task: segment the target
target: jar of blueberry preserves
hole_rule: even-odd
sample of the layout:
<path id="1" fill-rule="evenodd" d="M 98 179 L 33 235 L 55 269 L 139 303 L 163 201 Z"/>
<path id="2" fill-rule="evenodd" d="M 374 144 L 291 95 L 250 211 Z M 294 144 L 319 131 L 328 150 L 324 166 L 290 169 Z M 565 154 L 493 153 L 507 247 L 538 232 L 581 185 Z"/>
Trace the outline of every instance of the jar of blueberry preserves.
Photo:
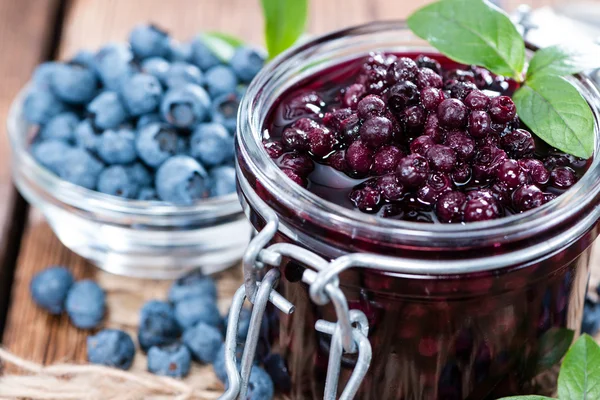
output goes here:
<path id="1" fill-rule="evenodd" d="M 410 32 L 402 21 L 368 24 L 329 34 L 290 50 L 267 65 L 250 86 L 239 111 L 237 145 L 239 195 L 246 214 L 258 232 L 245 257 L 247 284 L 274 265 L 282 272 L 277 293 L 294 305 L 296 311 L 286 316 L 270 304 L 266 313 L 279 321 L 268 339 L 284 353 L 292 382 L 291 398 L 306 399 L 351 395 L 361 400 L 416 399 L 494 399 L 508 395 L 532 393 L 550 395 L 555 391 L 559 362 L 573 335 L 578 335 L 590 265 L 590 253 L 598 232 L 600 189 L 600 162 L 597 156 L 585 161 L 555 150 L 534 137 L 516 115 L 511 96 L 519 84 L 478 67 L 461 65 L 442 56 Z M 599 149 L 600 93 L 584 75 L 569 78 L 592 108 L 595 119 L 595 155 Z"/>

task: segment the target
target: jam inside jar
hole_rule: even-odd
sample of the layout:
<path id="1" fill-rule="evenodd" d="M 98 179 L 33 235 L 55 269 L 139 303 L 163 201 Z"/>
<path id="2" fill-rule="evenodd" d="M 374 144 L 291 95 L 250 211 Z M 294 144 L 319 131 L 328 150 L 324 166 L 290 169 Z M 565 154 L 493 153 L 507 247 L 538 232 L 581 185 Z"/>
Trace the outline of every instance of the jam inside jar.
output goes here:
<path id="1" fill-rule="evenodd" d="M 571 330 L 578 334 L 589 273 L 591 248 L 598 234 L 600 190 L 600 162 L 596 156 L 587 163 L 585 174 L 567 192 L 539 207 L 524 213 L 509 213 L 502 219 L 461 224 L 427 223 L 379 217 L 375 214 L 366 214 L 302 187 L 287 177 L 262 146 L 273 123 L 273 111 L 287 94 L 310 81 L 318 82 L 324 71 L 340 70 L 373 52 L 413 56 L 424 53 L 443 61 L 433 50 L 410 33 L 403 22 L 389 22 L 364 25 L 323 36 L 293 49 L 269 64 L 254 80 L 240 106 L 237 142 L 239 195 L 245 211 L 258 231 L 265 225 L 265 206 L 276 213 L 280 227 L 273 241 L 292 243 L 310 250 L 328 260 L 352 253 L 369 253 L 390 256 L 420 265 L 431 265 L 432 272 L 407 273 L 355 267 L 340 274 L 339 281 L 351 309 L 361 309 L 369 320 L 369 338 L 374 356 L 356 399 L 493 399 L 509 395 L 536 393 L 550 396 L 555 389 L 560 358 L 548 355 Z M 307 286 L 300 281 L 305 266 L 292 259 L 284 259 L 279 292 L 296 306 L 293 315 L 279 316 L 277 329 L 270 329 L 270 339 L 285 357 L 292 381 L 291 398 L 322 399 L 327 371 L 330 337 L 314 330 L 316 320 L 337 321 L 332 305 L 318 306 L 311 302 Z M 570 79 L 592 107 L 596 120 L 596 154 L 598 150 L 598 115 L 600 94 L 584 76 Z M 352 372 L 357 357 L 344 354 L 338 388 L 340 394 Z M 464 269 L 445 269 L 445 266 L 464 262 Z"/>

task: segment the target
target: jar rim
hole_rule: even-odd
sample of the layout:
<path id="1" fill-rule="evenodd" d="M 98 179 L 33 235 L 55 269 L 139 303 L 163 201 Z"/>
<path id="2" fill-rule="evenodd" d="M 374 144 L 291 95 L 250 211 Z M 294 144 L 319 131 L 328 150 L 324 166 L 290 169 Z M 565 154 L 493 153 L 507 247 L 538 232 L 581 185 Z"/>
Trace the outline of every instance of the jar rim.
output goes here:
<path id="1" fill-rule="evenodd" d="M 435 224 L 380 218 L 343 207 L 320 197 L 291 181 L 269 156 L 262 143 L 262 133 L 264 118 L 274 103 L 265 102 L 265 94 L 275 90 L 282 92 L 307 76 L 340 62 L 339 58 L 317 69 L 309 61 L 318 51 L 319 46 L 330 46 L 351 36 L 355 37 L 387 31 L 409 31 L 404 20 L 373 22 L 331 32 L 295 46 L 276 57 L 262 69 L 249 86 L 241 101 L 237 122 L 238 126 L 237 133 L 238 149 L 249 168 L 263 187 L 290 209 L 301 210 L 307 215 L 324 223 L 358 227 L 365 232 L 396 237 L 430 240 L 434 239 L 447 240 L 459 237 L 464 240 L 472 240 L 527 237 L 554 227 L 570 219 L 589 206 L 591 201 L 600 195 L 600 157 L 594 157 L 589 168 L 581 179 L 562 195 L 538 208 L 521 213 L 490 221 L 471 222 L 464 224 Z M 595 119 L 594 126 L 595 136 L 594 155 L 600 154 L 600 92 L 586 75 L 580 74 L 569 78 L 589 104 Z M 298 69 L 300 65 L 300 71 L 294 71 L 293 82 L 281 83 L 277 81 L 284 76 L 287 69 Z M 421 42 L 421 47 L 428 46 Z"/>

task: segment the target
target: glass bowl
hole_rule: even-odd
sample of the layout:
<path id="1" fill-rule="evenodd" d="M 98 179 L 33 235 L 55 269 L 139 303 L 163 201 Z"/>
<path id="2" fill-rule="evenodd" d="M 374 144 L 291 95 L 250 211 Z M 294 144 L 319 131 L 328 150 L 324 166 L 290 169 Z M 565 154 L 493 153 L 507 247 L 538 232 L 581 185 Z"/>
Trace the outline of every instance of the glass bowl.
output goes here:
<path id="1" fill-rule="evenodd" d="M 29 203 L 40 210 L 61 242 L 70 249 L 104 270 L 116 274 L 147 278 L 174 278 L 191 269 L 200 267 L 207 274 L 218 272 L 231 266 L 241 259 L 251 234 L 251 227 L 244 215 L 235 193 L 220 197 L 203 200 L 192 206 L 177 206 L 155 201 L 126 200 L 87 189 L 61 179 L 40 165 L 28 151 L 36 128 L 23 119 L 22 107 L 27 87 L 18 94 L 10 108 L 7 124 L 12 154 L 11 164 L 13 180 L 18 190 Z"/>

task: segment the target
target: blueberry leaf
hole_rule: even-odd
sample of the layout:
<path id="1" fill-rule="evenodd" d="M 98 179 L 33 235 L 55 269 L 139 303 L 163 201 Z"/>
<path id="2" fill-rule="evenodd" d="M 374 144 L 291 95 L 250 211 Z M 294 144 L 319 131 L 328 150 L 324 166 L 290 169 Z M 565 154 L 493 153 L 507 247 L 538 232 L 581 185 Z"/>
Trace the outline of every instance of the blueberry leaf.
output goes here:
<path id="1" fill-rule="evenodd" d="M 303 33 L 306 25 L 308 7 L 307 0 L 262 0 L 262 4 L 265 21 L 265 34 L 267 49 L 269 54 L 269 58 L 273 58 L 294 44 Z"/>
<path id="2" fill-rule="evenodd" d="M 546 75 L 553 75 L 564 76 L 578 73 L 594 66 L 583 55 L 573 50 L 560 46 L 552 46 L 538 50 L 534 55 L 529 64 L 527 72 L 527 79 L 531 79 L 537 76 Z"/>
<path id="3" fill-rule="evenodd" d="M 560 399 L 600 399 L 600 346 L 589 336 L 585 334 L 578 339 L 568 352 L 564 360 L 559 374 L 558 383 L 558 394 Z"/>
<path id="4" fill-rule="evenodd" d="M 540 340 L 540 346 L 537 364 L 537 372 L 542 372 L 552 367 L 558 363 L 566 353 L 573 340 L 574 334 L 573 330 L 565 328 L 553 328 L 544 333 Z"/>
<path id="5" fill-rule="evenodd" d="M 460 63 L 482 65 L 498 75 L 507 75 L 521 81 L 525 59 L 525 51 L 524 42 L 513 23 L 505 13 L 485 0 L 442 0 L 426 6 L 418 10 L 409 17 L 407 21 L 409 27 L 416 35 L 428 41 L 431 45 L 450 58 Z"/>
<path id="6" fill-rule="evenodd" d="M 245 43 L 242 40 L 231 35 L 219 32 L 207 32 L 202 34 L 202 38 L 203 42 L 216 57 L 221 61 L 226 63 L 230 61 L 234 53 L 236 48 L 241 46 Z"/>
<path id="7" fill-rule="evenodd" d="M 562 77 L 551 75 L 543 75 L 530 80 L 526 84 L 516 91 L 513 97 L 520 118 L 538 137 L 550 145 L 569 154 L 586 159 L 592 155 L 594 146 L 594 117 L 589 105 L 573 85 Z"/>

